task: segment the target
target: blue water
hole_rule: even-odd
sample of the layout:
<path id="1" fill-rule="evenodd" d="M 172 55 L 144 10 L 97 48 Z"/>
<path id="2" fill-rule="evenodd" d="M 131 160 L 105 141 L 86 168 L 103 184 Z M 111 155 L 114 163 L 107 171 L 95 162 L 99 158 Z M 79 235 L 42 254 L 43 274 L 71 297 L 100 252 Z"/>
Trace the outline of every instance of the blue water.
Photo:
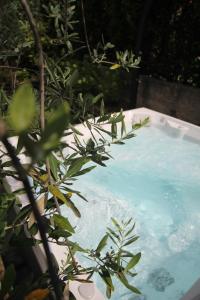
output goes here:
<path id="1" fill-rule="evenodd" d="M 141 238 L 133 245 L 131 250 L 135 253 L 142 251 L 142 258 L 136 269 L 138 275 L 131 280 L 132 284 L 140 289 L 143 295 L 139 297 L 125 289 L 119 283 L 111 299 L 116 300 L 179 300 L 182 296 L 200 276 L 200 151 L 200 145 L 178 137 L 174 138 L 162 130 L 152 126 L 151 128 L 144 128 L 137 132 L 137 137 L 127 141 L 123 146 L 116 145 L 111 147 L 110 152 L 114 159 L 109 160 L 106 168 L 98 167 L 90 173 L 79 178 L 74 187 L 79 190 L 88 199 L 89 203 L 76 199 L 76 204 L 81 211 L 83 217 L 72 222 L 77 226 L 75 238 L 78 242 L 86 247 L 95 247 L 100 239 L 104 235 L 106 228 L 111 223 L 110 218 L 114 217 L 119 220 L 133 217 L 136 223 L 136 232 Z M 105 291 L 104 285 L 97 277 L 97 284 L 103 293 Z M 79 259 L 85 264 L 85 258 Z M 69 215 L 68 211 L 64 212 Z"/>

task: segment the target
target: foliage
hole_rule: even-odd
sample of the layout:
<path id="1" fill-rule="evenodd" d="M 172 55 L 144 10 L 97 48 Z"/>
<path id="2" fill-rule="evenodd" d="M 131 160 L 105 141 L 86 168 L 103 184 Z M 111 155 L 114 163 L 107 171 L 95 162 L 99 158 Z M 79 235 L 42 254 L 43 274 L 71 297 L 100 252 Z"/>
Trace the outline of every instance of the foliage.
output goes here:
<path id="1" fill-rule="evenodd" d="M 75 29 L 77 23 L 76 14 L 76 0 L 60 1 L 47 1 L 31 1 L 31 9 L 37 17 L 37 25 L 40 31 L 45 60 L 45 104 L 44 113 L 45 129 L 41 129 L 42 114 L 38 117 L 41 106 L 41 79 L 34 47 L 35 42 L 26 17 L 19 4 L 14 1 L 2 3 L 4 10 L 11 11 L 17 18 L 12 34 L 16 38 L 10 43 L 3 37 L 6 46 L 0 50 L 0 56 L 7 71 L 3 77 L 0 96 L 1 104 L 1 110 L 0 137 L 8 153 L 1 146 L 0 151 L 0 184 L 2 191 L 0 195 L 0 255 L 3 259 L 5 271 L 1 279 L 1 299 L 43 299 L 54 296 L 55 285 L 52 279 L 50 266 L 46 273 L 30 270 L 23 276 L 16 262 L 19 249 L 28 251 L 29 255 L 33 246 L 37 247 L 46 241 L 41 233 L 45 228 L 46 239 L 50 242 L 65 246 L 67 250 L 66 261 L 60 270 L 53 258 L 49 258 L 58 279 L 57 284 L 63 291 L 67 283 L 71 280 L 90 282 L 94 273 L 98 273 L 106 284 L 107 296 L 111 297 L 114 287 L 112 281 L 113 276 L 117 277 L 124 285 L 134 293 L 140 293 L 134 286 L 130 285 L 126 276 L 135 276 L 132 270 L 140 259 L 140 253 L 132 254 L 125 248 L 136 241 L 137 237 L 133 233 L 134 227 L 131 220 L 119 222 L 112 219 L 114 228 L 110 228 L 95 249 L 84 249 L 77 243 L 71 241 L 76 229 L 70 222 L 67 217 L 62 215 L 60 207 L 67 206 L 73 213 L 75 218 L 81 218 L 81 213 L 74 202 L 74 195 L 78 195 L 82 200 L 87 201 L 80 192 L 73 189 L 73 182 L 99 165 L 105 167 L 110 155 L 107 148 L 113 144 L 124 144 L 125 140 L 135 136 L 135 131 L 149 122 L 146 118 L 142 123 L 134 124 L 130 130 L 126 129 L 123 111 L 111 114 L 104 109 L 103 94 L 97 89 L 85 91 L 83 86 L 77 86 L 82 78 L 79 72 L 79 65 L 74 64 L 74 56 L 83 46 Z M 139 61 L 130 51 L 116 52 L 116 59 L 108 61 L 108 52 L 114 46 L 103 41 L 92 52 L 89 59 L 93 63 L 111 66 L 109 72 L 116 72 L 112 69 L 123 68 L 127 70 L 138 66 Z M 76 252 L 81 252 L 94 262 L 94 267 L 84 267 L 79 265 L 75 257 Z M 12 193 L 7 182 L 8 176 L 14 180 L 23 182 L 22 186 Z M 17 145 L 9 147 L 8 137 L 17 136 Z M 35 213 L 33 205 L 30 199 L 33 195 L 39 211 L 39 216 Z M 29 196 L 30 204 L 24 203 L 21 199 L 25 194 Z M 25 157 L 23 168 L 18 157 Z M 9 24 L 4 20 L 5 27 L 10 31 Z M 7 46 L 11 51 L 5 56 Z M 81 275 L 87 275 L 86 279 L 82 280 Z M 82 124 L 81 130 L 77 123 Z M 7 256 L 8 252 L 13 255 Z"/>
<path id="2" fill-rule="evenodd" d="M 152 1 L 152 5 L 145 24 L 143 36 L 139 36 L 139 25 L 143 18 L 143 14 L 147 6 L 150 1 L 132 0 L 112 0 L 108 1 L 104 0 L 100 1 L 95 0 L 91 0 L 86 2 L 85 6 L 89 35 L 90 44 L 95 45 L 103 33 L 105 39 L 110 41 L 114 44 L 121 50 L 136 48 L 137 40 L 141 39 L 142 43 L 140 49 L 142 60 L 140 71 L 141 74 L 149 75 L 158 78 L 175 82 L 179 82 L 193 86 L 200 87 L 199 58 L 199 52 L 200 48 L 199 41 L 199 35 L 200 21 L 199 17 L 200 11 L 200 4 L 198 0 Z M 81 38 L 83 34 L 80 27 Z"/>
<path id="3" fill-rule="evenodd" d="M 56 198 L 60 206 L 65 205 L 72 210 L 76 217 L 81 217 L 81 214 L 73 202 L 73 193 L 84 199 L 80 192 L 72 189 L 71 185 L 76 178 L 92 170 L 98 164 L 105 167 L 105 161 L 110 157 L 106 149 L 109 144 L 123 144 L 124 140 L 135 136 L 135 130 L 144 125 L 147 120 L 140 124 L 134 124 L 132 129 L 127 132 L 125 126 L 123 113 L 115 114 L 105 114 L 102 106 L 100 117 L 95 119 L 86 119 L 85 124 L 91 136 L 85 145 L 82 133 L 69 123 L 69 109 L 58 108 L 53 114 L 40 138 L 38 131 L 36 139 L 34 129 L 30 129 L 30 115 L 36 108 L 25 105 L 27 100 L 26 94 L 32 94 L 31 86 L 24 85 L 19 88 L 14 96 L 9 108 L 10 113 L 9 118 L 12 129 L 19 134 L 18 146 L 14 149 L 16 156 L 20 150 L 31 159 L 26 167 L 28 176 L 32 178 L 32 189 L 38 204 L 46 230 L 49 241 L 64 245 L 70 248 L 66 261 L 65 266 L 59 274 L 61 281 L 72 280 L 79 280 L 80 274 L 88 274 L 89 280 L 95 271 L 102 277 L 107 287 L 107 294 L 109 298 L 114 290 L 111 277 L 116 276 L 127 288 L 136 293 L 140 292 L 129 284 L 125 274 L 133 275 L 130 270 L 138 261 L 141 255 L 128 252 L 124 247 L 136 241 L 138 237 L 131 235 L 134 227 L 128 228 L 132 220 L 120 224 L 113 218 L 114 229 L 108 228 L 108 233 L 100 242 L 95 250 L 84 249 L 69 239 L 75 232 L 74 226 L 69 222 L 68 218 L 59 214 L 54 200 Z M 32 246 L 42 242 L 37 236 L 38 224 L 33 217 L 30 204 L 22 207 L 17 197 L 24 192 L 23 188 L 13 194 L 5 193 L 1 194 L 1 246 L 1 254 L 3 258 L 11 244 L 15 245 L 21 239 L 26 246 Z M 74 255 L 78 251 L 82 252 L 96 263 L 95 267 L 85 268 L 73 263 Z M 20 175 L 15 171 L 6 169 L 13 164 L 8 157 L 2 165 L 1 178 L 2 182 L 8 174 L 16 178 Z M 18 286 L 13 286 L 13 278 L 6 292 L 17 297 Z M 19 211 L 15 219 L 8 223 L 8 215 L 14 207 L 18 207 Z M 52 182 L 48 183 L 48 175 L 45 170 L 45 162 L 47 156 L 49 160 Z M 110 238 L 116 250 L 112 247 L 105 255 L 101 254 Z M 41 288 L 40 283 L 34 283 L 24 290 L 25 295 L 35 287 Z M 27 238 L 23 229 L 27 225 L 33 238 Z M 67 127 L 67 136 L 60 145 L 59 141 Z M 64 155 L 66 147 L 73 150 L 72 154 Z M 22 111 L 24 115 L 22 122 L 18 117 L 18 111 Z M 7 232 L 11 232 L 11 239 L 6 244 Z M 84 167 L 88 162 L 94 162 L 94 166 Z M 118 138 L 118 124 L 121 128 Z M 19 93 L 21 101 L 17 101 Z M 73 138 L 67 142 L 71 135 Z M 3 151 L 2 157 L 6 158 Z M 14 110 L 17 102 L 17 110 Z M 49 284 L 44 288 L 50 288 Z"/>

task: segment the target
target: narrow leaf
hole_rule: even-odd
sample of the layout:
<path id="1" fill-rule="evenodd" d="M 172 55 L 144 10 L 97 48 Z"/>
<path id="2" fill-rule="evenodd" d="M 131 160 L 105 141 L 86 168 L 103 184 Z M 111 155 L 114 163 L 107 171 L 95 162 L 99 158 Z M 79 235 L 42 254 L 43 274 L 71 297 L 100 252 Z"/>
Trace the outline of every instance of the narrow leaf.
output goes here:
<path id="1" fill-rule="evenodd" d="M 25 83 L 19 87 L 13 97 L 13 99 L 9 107 L 9 122 L 12 128 L 18 132 L 19 133 L 27 130 L 30 126 L 32 122 L 35 115 L 36 110 L 35 99 L 34 93 L 31 85 L 27 83 Z"/>
<path id="2" fill-rule="evenodd" d="M 63 193 L 60 191 L 58 187 L 53 185 L 49 185 L 48 188 L 52 195 L 59 199 L 65 203 L 66 203 L 66 199 Z"/>
<path id="3" fill-rule="evenodd" d="M 117 69 L 121 67 L 121 65 L 117 64 L 115 64 L 111 66 L 110 69 L 113 70 Z"/>
<path id="4" fill-rule="evenodd" d="M 55 225 L 56 225 L 61 229 L 65 230 L 70 233 L 71 233 L 71 234 L 75 232 L 72 226 L 68 220 L 67 218 L 57 214 L 54 214 L 53 218 L 55 223 Z"/>
<path id="5" fill-rule="evenodd" d="M 67 127 L 69 122 L 69 110 L 70 112 L 69 106 L 67 102 L 64 102 L 63 104 L 59 106 L 57 110 L 53 113 L 52 117 L 48 120 L 45 130 L 43 134 L 40 142 L 44 149 L 47 150 L 51 149 L 57 146 L 62 135 L 64 131 Z"/>
<path id="6" fill-rule="evenodd" d="M 58 171 L 60 163 L 58 159 L 52 154 L 54 153 L 51 153 L 48 157 L 49 162 L 51 171 L 55 180 L 59 179 L 58 178 Z"/>
<path id="7" fill-rule="evenodd" d="M 135 266 L 139 261 L 141 257 L 141 253 L 137 253 L 137 254 L 133 256 L 127 265 L 125 269 L 125 273 L 126 272 L 134 267 L 135 267 Z"/>
<path id="8" fill-rule="evenodd" d="M 90 161 L 90 159 L 86 157 L 79 157 L 81 158 L 74 159 L 71 164 L 67 172 L 67 176 L 70 177 L 74 176 L 74 175 L 80 171 L 83 165 Z"/>
<path id="9" fill-rule="evenodd" d="M 119 279 L 123 284 L 124 286 L 133 292 L 137 294 L 141 294 L 141 293 L 138 289 L 131 285 L 129 283 L 123 272 L 120 272 L 117 274 Z"/>
<path id="10" fill-rule="evenodd" d="M 108 238 L 108 234 L 106 234 L 101 240 L 98 245 L 96 249 L 96 252 L 100 253 L 102 249 L 106 246 Z"/>

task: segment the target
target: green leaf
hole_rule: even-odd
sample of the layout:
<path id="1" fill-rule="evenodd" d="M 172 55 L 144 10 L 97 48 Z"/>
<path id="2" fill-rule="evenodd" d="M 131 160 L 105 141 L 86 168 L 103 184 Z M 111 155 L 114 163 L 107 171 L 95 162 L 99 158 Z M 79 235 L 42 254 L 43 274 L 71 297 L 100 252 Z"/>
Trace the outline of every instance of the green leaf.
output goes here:
<path id="1" fill-rule="evenodd" d="M 98 101 L 102 99 L 103 95 L 103 93 L 101 93 L 99 94 L 92 99 L 92 104 L 94 104 L 98 102 Z"/>
<path id="2" fill-rule="evenodd" d="M 133 256 L 127 265 L 125 269 L 125 273 L 126 272 L 134 267 L 135 267 L 135 266 L 139 261 L 141 257 L 141 253 L 137 253 L 137 254 Z"/>
<path id="3" fill-rule="evenodd" d="M 67 172 L 67 176 L 70 177 L 74 176 L 75 175 L 80 171 L 83 165 L 90 161 L 90 158 L 84 157 L 79 157 L 81 158 L 74 159 L 71 164 Z"/>
<path id="4" fill-rule="evenodd" d="M 117 219 L 111 218 L 112 222 L 119 231 L 123 230 L 122 229 L 118 222 L 115 220 Z"/>
<path id="5" fill-rule="evenodd" d="M 114 137 L 116 136 L 111 133 L 113 132 L 108 131 L 103 128 L 98 126 L 98 128 L 96 125 L 96 127 L 98 130 L 103 132 L 112 137 Z"/>
<path id="6" fill-rule="evenodd" d="M 150 121 L 150 119 L 151 118 L 147 117 L 143 120 L 142 120 L 138 123 L 132 124 L 132 129 L 135 130 L 139 129 L 144 126 L 148 125 Z"/>
<path id="7" fill-rule="evenodd" d="M 49 185 L 48 188 L 52 195 L 60 200 L 70 208 L 76 216 L 80 218 L 81 216 L 80 212 L 79 211 L 71 200 L 69 196 L 68 198 L 68 195 L 65 196 L 60 190 L 57 186 L 51 185 Z"/>
<path id="8" fill-rule="evenodd" d="M 137 130 L 141 128 L 141 123 L 134 123 L 136 124 L 132 124 L 132 128 L 133 130 Z"/>
<path id="9" fill-rule="evenodd" d="M 53 114 L 51 118 L 48 121 L 40 142 L 45 150 L 49 150 L 58 146 L 59 141 L 64 131 L 67 127 L 69 122 L 69 113 L 70 109 L 68 103 L 64 101 Z"/>
<path id="10" fill-rule="evenodd" d="M 72 226 L 68 220 L 67 218 L 57 214 L 54 214 L 53 218 L 55 223 L 55 226 L 56 224 L 59 228 L 64 230 L 72 234 L 73 233 L 75 232 Z"/>
<path id="11" fill-rule="evenodd" d="M 125 237 L 129 236 L 132 231 L 133 231 L 135 227 L 135 222 L 126 233 L 125 236 Z M 131 218 L 130 220 L 132 220 Z M 128 223 L 127 224 L 128 226 Z"/>
<path id="12" fill-rule="evenodd" d="M 103 116 L 97 119 L 97 123 L 108 121 L 110 117 L 110 115 L 103 115 Z"/>
<path id="13" fill-rule="evenodd" d="M 35 99 L 34 93 L 31 85 L 27 83 L 25 83 L 18 88 L 13 97 L 13 99 L 9 107 L 9 122 L 12 128 L 18 132 L 19 133 L 26 131 L 29 127 L 30 127 L 35 115 L 36 110 Z"/>
<path id="14" fill-rule="evenodd" d="M 117 69 L 121 67 L 122 66 L 118 64 L 114 64 L 109 68 L 112 70 L 113 70 Z"/>
<path id="15" fill-rule="evenodd" d="M 122 122 L 123 121 L 125 117 L 122 113 L 122 111 L 117 117 L 116 115 L 115 122 L 115 123 Z"/>
<path id="16" fill-rule="evenodd" d="M 60 163 L 58 159 L 51 153 L 48 157 L 50 168 L 51 171 L 55 180 L 59 179 L 58 178 L 58 171 Z"/>
<path id="17" fill-rule="evenodd" d="M 121 138 L 126 131 L 126 128 L 124 120 L 124 118 L 121 122 Z"/>
<path id="18" fill-rule="evenodd" d="M 124 145 L 125 143 L 121 141 L 117 140 L 111 143 L 114 143 L 112 144 Z"/>
<path id="19" fill-rule="evenodd" d="M 31 213 L 31 205 L 28 205 L 24 206 L 16 216 L 12 223 L 14 224 L 18 222 L 18 220 L 25 220 L 25 218 L 27 218 Z"/>
<path id="20" fill-rule="evenodd" d="M 59 199 L 65 203 L 66 203 L 67 200 L 66 199 L 64 195 L 59 189 L 58 187 L 53 185 L 49 185 L 48 188 L 52 195 Z"/>
<path id="21" fill-rule="evenodd" d="M 138 289 L 131 285 L 129 283 L 123 272 L 120 272 L 117 274 L 119 279 L 123 284 L 124 286 L 133 292 L 137 294 L 141 294 L 141 293 Z"/>
<path id="22" fill-rule="evenodd" d="M 109 227 L 107 228 L 110 234 L 111 235 L 117 239 L 119 242 L 120 240 L 120 236 L 116 233 L 110 228 Z"/>
<path id="23" fill-rule="evenodd" d="M 108 286 L 107 285 L 106 291 L 106 295 L 109 300 L 111 297 L 112 291 L 110 287 Z"/>
<path id="24" fill-rule="evenodd" d="M 84 175 L 85 174 L 89 172 L 95 168 L 96 168 L 96 166 L 93 166 L 86 168 L 82 170 L 77 173 L 76 172 L 76 176 Z"/>
<path id="25" fill-rule="evenodd" d="M 106 269 L 101 269 L 101 272 L 99 272 L 100 277 L 101 277 L 106 284 L 111 290 L 112 291 L 114 291 L 114 287 L 112 281 L 111 276 L 108 270 Z"/>
<path id="26" fill-rule="evenodd" d="M 136 240 L 140 237 L 136 236 L 132 238 L 131 238 L 124 244 L 123 245 L 124 247 L 129 245 L 136 241 Z"/>
<path id="27" fill-rule="evenodd" d="M 151 118 L 147 117 L 143 120 L 142 119 L 141 125 L 144 126 L 148 125 L 150 121 L 150 119 Z"/>
<path id="28" fill-rule="evenodd" d="M 88 250 L 81 247 L 78 243 L 74 243 L 74 242 L 68 240 L 68 243 L 73 251 L 76 252 L 80 252 L 87 253 L 88 251 Z"/>
<path id="29" fill-rule="evenodd" d="M 79 73 L 77 69 L 75 69 L 71 75 L 70 74 L 69 78 L 67 82 L 67 86 L 73 87 L 73 85 L 77 82 L 79 75 Z"/>
<path id="30" fill-rule="evenodd" d="M 98 245 L 96 249 L 96 252 L 100 253 L 103 248 L 107 245 L 108 236 L 110 235 L 106 234 L 101 240 Z"/>
<path id="31" fill-rule="evenodd" d="M 112 137 L 115 138 L 117 137 L 117 127 L 116 123 L 112 123 L 111 126 Z"/>
<path id="32" fill-rule="evenodd" d="M 80 212 L 74 204 L 69 197 L 66 196 L 66 204 L 73 212 L 79 219 L 81 216 Z"/>

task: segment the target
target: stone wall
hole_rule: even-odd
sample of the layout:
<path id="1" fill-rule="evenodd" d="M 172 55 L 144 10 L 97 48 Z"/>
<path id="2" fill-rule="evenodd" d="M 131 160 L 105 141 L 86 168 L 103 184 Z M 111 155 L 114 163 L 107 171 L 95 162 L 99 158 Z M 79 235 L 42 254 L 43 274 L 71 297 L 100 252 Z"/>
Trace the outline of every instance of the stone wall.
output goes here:
<path id="1" fill-rule="evenodd" d="M 170 115 L 175 117 L 186 121 L 200 126 L 200 89 L 195 88 L 183 85 L 183 84 L 172 83 L 165 81 L 155 79 L 151 77 L 145 76 L 141 76 L 139 80 L 138 92 L 137 97 L 137 107 L 146 107 L 153 110 Z"/>

